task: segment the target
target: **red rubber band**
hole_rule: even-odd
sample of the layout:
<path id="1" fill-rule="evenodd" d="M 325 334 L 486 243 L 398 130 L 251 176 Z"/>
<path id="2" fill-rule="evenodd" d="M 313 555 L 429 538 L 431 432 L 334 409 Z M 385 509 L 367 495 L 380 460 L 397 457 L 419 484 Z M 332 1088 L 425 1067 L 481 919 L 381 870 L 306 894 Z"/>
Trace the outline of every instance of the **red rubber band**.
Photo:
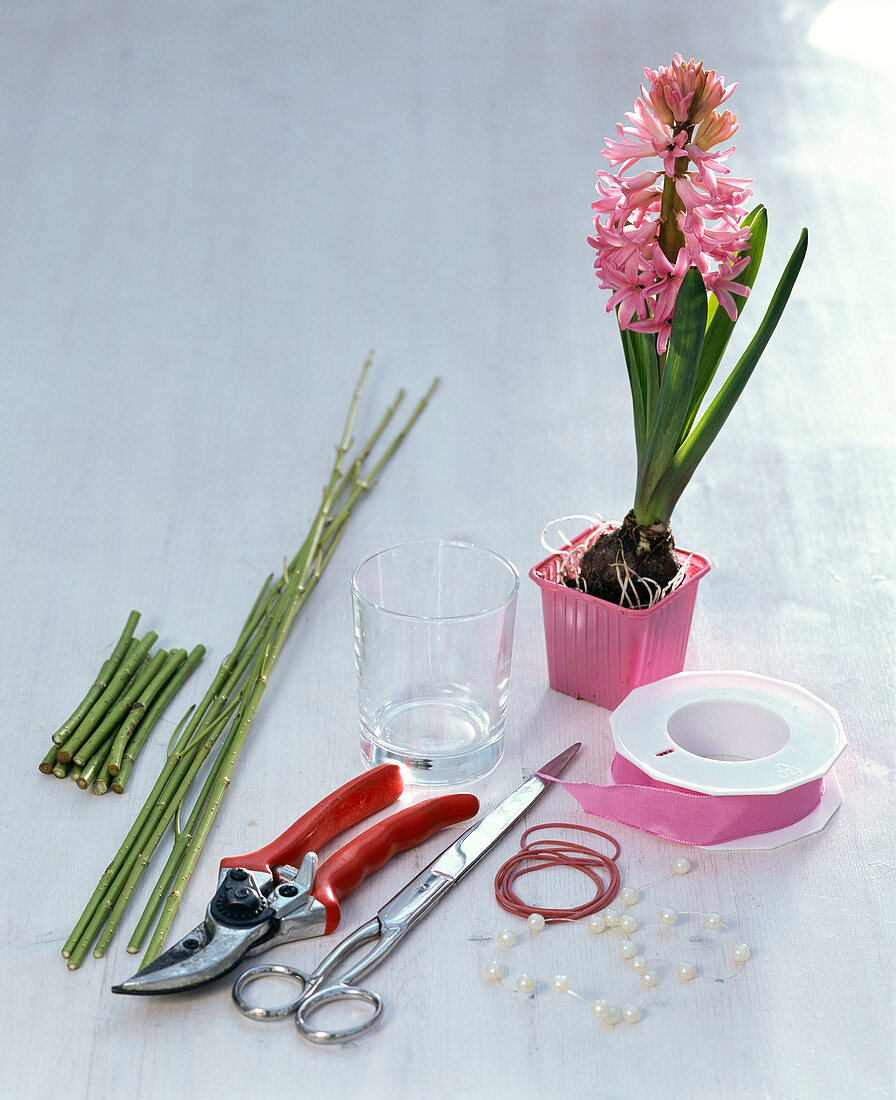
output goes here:
<path id="1" fill-rule="evenodd" d="M 608 858 L 614 860 L 618 859 L 621 849 L 617 840 L 605 832 L 589 826 L 572 823 L 549 822 L 529 827 L 524 832 L 520 840 L 520 848 L 532 846 L 527 844 L 527 839 L 530 834 L 537 831 L 550 828 L 573 829 L 599 836 L 609 841 L 615 848 L 614 854 Z M 566 841 L 561 841 L 557 843 L 573 843 Z M 536 841 L 535 843 L 545 843 Z"/>
<path id="2" fill-rule="evenodd" d="M 620 886 L 620 875 L 616 861 L 620 853 L 619 843 L 608 834 L 588 826 L 569 823 L 552 822 L 530 827 L 524 832 L 520 841 L 520 850 L 509 858 L 497 872 L 494 885 L 496 899 L 501 907 L 507 911 L 525 917 L 537 912 L 548 921 L 573 920 L 589 915 L 609 906 L 617 894 Z M 583 905 L 567 908 L 535 907 L 520 898 L 513 885 L 523 876 L 545 868 L 565 865 L 582 873 L 594 883 L 596 888 L 594 897 Z M 528 837 L 537 830 L 550 829 L 575 829 L 602 837 L 614 846 L 614 854 L 608 856 L 584 845 L 564 840 L 538 840 L 527 844 Z M 608 879 L 606 883 L 595 868 L 607 870 Z"/>

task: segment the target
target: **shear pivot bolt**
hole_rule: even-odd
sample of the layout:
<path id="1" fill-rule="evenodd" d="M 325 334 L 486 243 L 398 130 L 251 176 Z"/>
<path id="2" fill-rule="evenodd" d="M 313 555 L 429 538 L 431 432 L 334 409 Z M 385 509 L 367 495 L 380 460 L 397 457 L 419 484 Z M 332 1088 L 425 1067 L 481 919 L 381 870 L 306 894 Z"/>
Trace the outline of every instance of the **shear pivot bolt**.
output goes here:
<path id="1" fill-rule="evenodd" d="M 238 867 L 229 871 L 213 901 L 213 911 L 223 918 L 235 921 L 245 921 L 254 918 L 264 910 L 266 903 L 261 894 L 253 888 L 247 873 Z"/>

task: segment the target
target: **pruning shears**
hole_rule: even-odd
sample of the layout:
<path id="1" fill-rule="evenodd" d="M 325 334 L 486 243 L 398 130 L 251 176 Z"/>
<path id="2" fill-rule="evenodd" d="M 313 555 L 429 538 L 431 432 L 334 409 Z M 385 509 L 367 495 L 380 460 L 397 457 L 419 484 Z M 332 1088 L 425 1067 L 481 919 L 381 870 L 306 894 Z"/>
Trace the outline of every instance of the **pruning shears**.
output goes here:
<path id="1" fill-rule="evenodd" d="M 221 860 L 218 887 L 202 923 L 132 977 L 113 987 L 113 993 L 158 994 L 193 989 L 232 970 L 246 955 L 254 955 L 282 943 L 329 934 L 340 924 L 340 901 L 398 853 L 415 846 L 439 830 L 476 816 L 480 801 L 472 794 L 453 794 L 430 799 L 391 815 L 361 833 L 318 866 L 318 851 L 340 833 L 396 801 L 404 787 L 399 766 L 386 763 L 351 780 L 319 802 L 273 842 L 251 854 Z"/>

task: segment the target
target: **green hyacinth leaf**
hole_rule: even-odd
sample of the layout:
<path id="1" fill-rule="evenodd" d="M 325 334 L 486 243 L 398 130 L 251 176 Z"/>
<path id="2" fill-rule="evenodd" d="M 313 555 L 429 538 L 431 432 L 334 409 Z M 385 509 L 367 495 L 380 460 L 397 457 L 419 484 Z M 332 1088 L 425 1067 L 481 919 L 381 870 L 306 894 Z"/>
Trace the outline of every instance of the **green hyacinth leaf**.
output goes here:
<path id="1" fill-rule="evenodd" d="M 717 299 L 711 295 L 708 306 L 708 323 L 689 415 L 678 443 L 683 442 L 692 427 L 701 406 L 715 376 L 736 324 L 719 305 Z M 749 213 L 741 225 L 751 228 L 750 249 L 750 263 L 738 278 L 738 282 L 752 289 L 760 268 L 767 235 L 768 219 L 766 208 L 760 204 Z M 749 298 L 733 294 L 738 320 Z"/>
<path id="2" fill-rule="evenodd" d="M 644 410 L 645 440 L 649 435 L 653 423 L 659 396 L 660 376 L 655 334 L 632 332 L 632 343 L 638 360 L 640 373 L 644 383 Z"/>
<path id="3" fill-rule="evenodd" d="M 808 231 L 804 228 L 782 275 L 763 319 L 754 337 L 698 423 L 678 450 L 671 465 L 657 485 L 654 497 L 669 514 L 736 403 L 775 329 L 789 298 L 805 257 L 808 245 Z"/>
<path id="4" fill-rule="evenodd" d="M 626 329 L 619 329 L 631 389 L 637 460 L 640 465 L 646 440 L 648 423 L 645 413 L 645 380 L 642 373 L 634 339 L 638 334 Z"/>
<path id="5" fill-rule="evenodd" d="M 666 521 L 669 517 L 653 508 L 654 489 L 670 465 L 677 449 L 683 424 L 688 416 L 706 329 L 707 306 L 705 285 L 698 269 L 692 267 L 684 276 L 676 298 L 671 332 L 654 416 L 642 463 L 639 467 L 635 503 L 635 514 L 639 523 L 651 523 L 658 520 Z"/>

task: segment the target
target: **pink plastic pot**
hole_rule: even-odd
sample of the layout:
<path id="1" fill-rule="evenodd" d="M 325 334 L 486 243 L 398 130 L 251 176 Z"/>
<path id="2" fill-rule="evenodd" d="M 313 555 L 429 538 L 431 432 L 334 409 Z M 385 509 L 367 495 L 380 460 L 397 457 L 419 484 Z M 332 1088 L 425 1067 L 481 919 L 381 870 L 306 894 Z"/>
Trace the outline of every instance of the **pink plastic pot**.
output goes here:
<path id="1" fill-rule="evenodd" d="M 550 686 L 556 690 L 613 710 L 634 688 L 683 671 L 698 582 L 710 569 L 710 561 L 700 555 L 679 549 L 675 551 L 681 562 L 688 562 L 685 579 L 676 589 L 649 609 L 628 609 L 572 589 L 558 581 L 563 560 L 557 554 L 535 565 L 529 575 L 541 590 Z M 573 539 L 573 546 L 583 542 L 593 532 L 593 528 Z"/>

